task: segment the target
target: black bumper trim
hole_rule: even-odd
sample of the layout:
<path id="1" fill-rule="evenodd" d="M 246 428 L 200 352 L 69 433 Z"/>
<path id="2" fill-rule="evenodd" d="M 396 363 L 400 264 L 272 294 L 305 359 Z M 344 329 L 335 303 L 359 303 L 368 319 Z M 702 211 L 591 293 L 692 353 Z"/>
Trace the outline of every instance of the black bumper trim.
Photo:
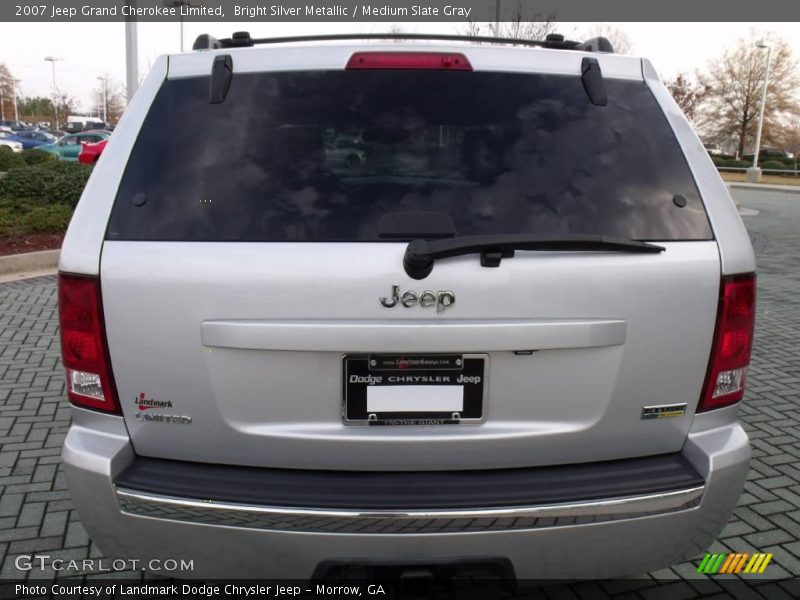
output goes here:
<path id="1" fill-rule="evenodd" d="M 703 486 L 705 480 L 680 453 L 571 465 L 491 470 L 396 472 L 301 470 L 232 466 L 138 457 L 114 480 L 117 487 L 159 495 L 219 502 L 280 507 L 379 510 L 412 510 L 459 509 L 545 505 L 648 495 Z"/>

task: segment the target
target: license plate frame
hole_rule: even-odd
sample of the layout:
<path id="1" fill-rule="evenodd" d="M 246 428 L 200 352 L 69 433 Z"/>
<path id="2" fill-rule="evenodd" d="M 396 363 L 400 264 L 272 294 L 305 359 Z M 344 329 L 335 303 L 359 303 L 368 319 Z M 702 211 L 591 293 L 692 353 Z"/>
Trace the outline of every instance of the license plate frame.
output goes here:
<path id="1" fill-rule="evenodd" d="M 342 356 L 342 420 L 345 425 L 361 426 L 458 425 L 479 424 L 485 421 L 487 414 L 488 369 L 489 357 L 486 353 L 446 354 L 420 353 L 416 354 L 377 354 L 350 354 Z M 442 398 L 431 400 L 439 405 L 438 410 L 369 410 L 370 396 L 374 396 L 372 401 L 373 407 L 395 402 L 396 390 L 417 386 L 417 390 L 408 392 L 418 397 L 435 394 L 434 385 L 449 388 Z M 462 388 L 462 401 L 461 410 L 443 409 L 454 400 L 453 388 Z M 377 388 L 392 388 L 391 393 Z"/>

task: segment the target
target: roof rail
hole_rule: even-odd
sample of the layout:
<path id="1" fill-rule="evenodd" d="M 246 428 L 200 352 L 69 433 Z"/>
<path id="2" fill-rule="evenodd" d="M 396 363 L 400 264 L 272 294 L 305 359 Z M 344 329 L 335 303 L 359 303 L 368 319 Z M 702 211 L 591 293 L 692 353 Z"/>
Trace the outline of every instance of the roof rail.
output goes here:
<path id="1" fill-rule="evenodd" d="M 583 43 L 565 39 L 561 34 L 548 34 L 545 40 L 538 40 L 481 36 L 436 34 L 396 33 L 340 34 L 261 38 L 252 38 L 248 32 L 236 32 L 229 38 L 218 39 L 208 34 L 200 34 L 193 45 L 193 50 L 203 50 L 252 46 L 263 44 L 276 44 L 298 42 L 364 40 L 413 40 L 436 41 L 452 41 L 541 47 L 553 49 L 564 49 L 597 52 L 613 52 L 613 47 L 606 38 L 598 37 Z"/>

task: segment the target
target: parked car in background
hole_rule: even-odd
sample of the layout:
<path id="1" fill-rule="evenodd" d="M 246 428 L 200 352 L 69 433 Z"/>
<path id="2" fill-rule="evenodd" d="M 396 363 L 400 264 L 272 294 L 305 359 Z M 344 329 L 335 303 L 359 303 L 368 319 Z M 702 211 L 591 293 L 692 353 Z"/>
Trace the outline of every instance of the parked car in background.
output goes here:
<path id="1" fill-rule="evenodd" d="M 324 150 L 328 165 L 332 170 L 344 168 L 353 169 L 365 164 L 366 160 L 366 153 L 362 150 L 353 146 L 349 140 L 339 139 L 334 142 L 329 144 L 325 144 Z"/>
<path id="2" fill-rule="evenodd" d="M 18 131 L 13 134 L 13 139 L 19 142 L 23 145 L 23 149 L 28 149 L 35 148 L 57 142 L 57 138 L 45 132 L 34 130 L 24 130 L 22 131 Z"/>
<path id="3" fill-rule="evenodd" d="M 20 152 L 24 147 L 23 140 L 17 137 L 16 132 L 11 133 L 7 131 L 0 131 L 0 144 L 4 145 L 9 147 L 16 152 Z"/>
<path id="4" fill-rule="evenodd" d="M 61 160 L 72 161 L 77 161 L 82 148 L 82 144 L 87 143 L 95 143 L 100 141 L 109 137 L 111 133 L 104 131 L 93 131 L 67 135 L 55 143 L 44 145 L 38 148 L 58 155 Z"/>
<path id="5" fill-rule="evenodd" d="M 27 138 L 48 143 L 52 143 L 57 142 L 60 137 L 63 136 L 53 134 L 49 131 L 38 129 L 27 131 L 17 133 L 21 137 Z"/>
<path id="6" fill-rule="evenodd" d="M 84 124 L 81 122 L 73 122 L 71 123 L 66 123 L 62 128 L 64 132 L 68 134 L 72 134 L 84 131 Z"/>
<path id="7" fill-rule="evenodd" d="M 65 134 L 63 131 L 52 128 L 39 128 L 38 131 L 48 134 L 54 137 L 56 141 L 62 138 Z"/>
<path id="8" fill-rule="evenodd" d="M 95 143 L 84 143 L 78 157 L 78 161 L 83 164 L 87 164 L 92 165 L 96 163 L 106 146 L 108 140 L 105 139 Z"/>
<path id="9" fill-rule="evenodd" d="M 722 151 L 719 145 L 715 143 L 704 143 L 704 147 L 710 156 L 722 156 Z"/>
<path id="10" fill-rule="evenodd" d="M 105 127 L 105 122 L 101 119 L 93 117 L 70 115 L 67 122 L 64 126 L 64 131 L 68 133 L 76 133 L 90 130 L 101 129 Z"/>
<path id="11" fill-rule="evenodd" d="M 8 127 L 14 131 L 23 130 L 29 126 L 24 122 L 19 120 L 0 120 L 0 126 Z"/>
<path id="12" fill-rule="evenodd" d="M 0 138 L 0 146 L 4 146 L 9 148 L 15 152 L 22 152 L 23 148 L 21 143 L 16 141 L 9 140 Z"/>

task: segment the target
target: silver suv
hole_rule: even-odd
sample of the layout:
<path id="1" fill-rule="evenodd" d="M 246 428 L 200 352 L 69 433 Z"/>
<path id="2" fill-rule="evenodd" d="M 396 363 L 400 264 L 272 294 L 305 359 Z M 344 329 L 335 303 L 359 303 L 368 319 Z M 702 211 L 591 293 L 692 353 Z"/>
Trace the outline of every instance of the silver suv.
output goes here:
<path id="1" fill-rule="evenodd" d="M 733 511 L 748 469 L 749 443 L 737 420 L 754 335 L 755 263 L 748 235 L 709 156 L 647 60 L 612 54 L 603 43 L 577 44 L 556 36 L 530 46 L 419 39 L 400 44 L 349 39 L 270 43 L 240 33 L 221 41 L 202 35 L 196 52 L 160 57 L 131 103 L 87 184 L 61 250 L 59 292 L 63 357 L 74 417 L 62 454 L 79 518 L 106 556 L 146 559 L 192 558 L 195 577 L 334 577 L 353 569 L 450 567 L 527 578 L 595 578 L 641 573 L 699 554 L 713 541 Z"/>

